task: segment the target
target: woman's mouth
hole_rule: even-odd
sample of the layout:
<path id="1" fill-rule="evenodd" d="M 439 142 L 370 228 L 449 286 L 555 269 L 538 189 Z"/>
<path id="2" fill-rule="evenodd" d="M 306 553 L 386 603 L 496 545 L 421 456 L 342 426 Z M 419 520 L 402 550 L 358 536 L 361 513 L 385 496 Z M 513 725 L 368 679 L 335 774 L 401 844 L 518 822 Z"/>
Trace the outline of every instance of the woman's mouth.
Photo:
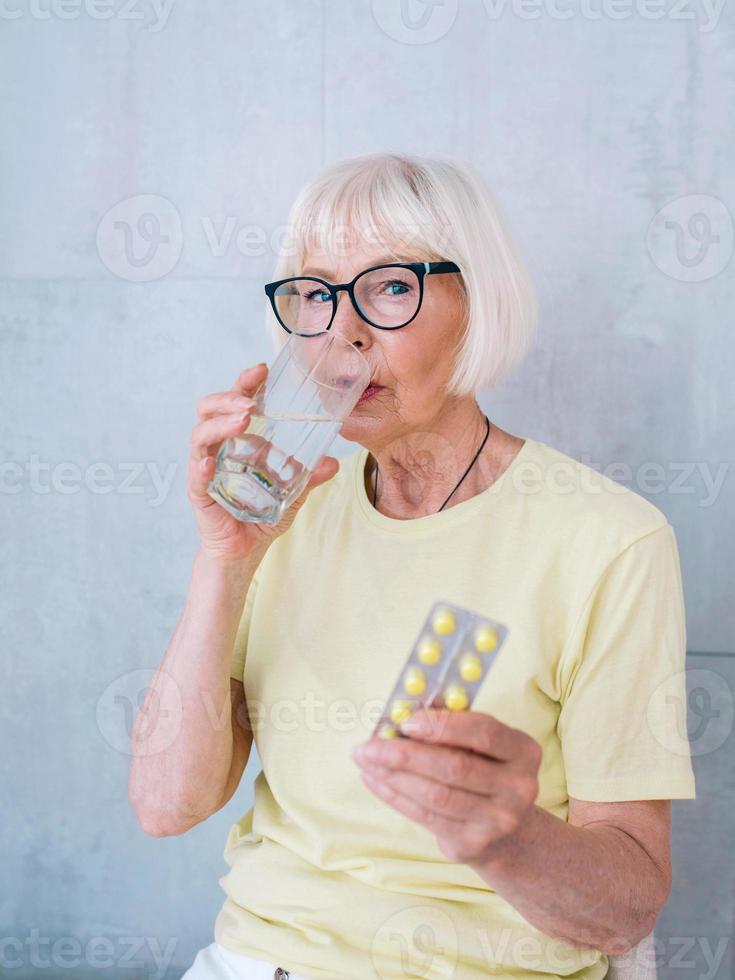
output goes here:
<path id="1" fill-rule="evenodd" d="M 371 383 L 363 392 L 358 401 L 357 405 L 361 404 L 370 398 L 379 391 L 383 389 L 384 386 L 377 385 Z"/>

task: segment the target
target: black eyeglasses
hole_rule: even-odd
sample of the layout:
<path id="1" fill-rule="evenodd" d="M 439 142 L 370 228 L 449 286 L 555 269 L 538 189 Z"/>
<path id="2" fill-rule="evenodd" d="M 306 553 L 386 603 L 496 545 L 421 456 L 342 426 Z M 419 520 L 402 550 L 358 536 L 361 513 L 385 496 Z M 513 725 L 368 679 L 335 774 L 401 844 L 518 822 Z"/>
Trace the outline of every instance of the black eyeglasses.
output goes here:
<path id="1" fill-rule="evenodd" d="M 415 318 L 421 308 L 425 275 L 461 272 L 459 266 L 449 261 L 415 262 L 385 264 L 363 270 L 350 283 L 334 284 L 315 276 L 292 277 L 266 284 L 264 288 L 278 321 L 288 332 L 307 336 L 326 332 L 331 326 L 337 311 L 338 291 L 347 291 L 354 308 L 360 317 L 374 328 L 391 330 L 404 327 Z"/>

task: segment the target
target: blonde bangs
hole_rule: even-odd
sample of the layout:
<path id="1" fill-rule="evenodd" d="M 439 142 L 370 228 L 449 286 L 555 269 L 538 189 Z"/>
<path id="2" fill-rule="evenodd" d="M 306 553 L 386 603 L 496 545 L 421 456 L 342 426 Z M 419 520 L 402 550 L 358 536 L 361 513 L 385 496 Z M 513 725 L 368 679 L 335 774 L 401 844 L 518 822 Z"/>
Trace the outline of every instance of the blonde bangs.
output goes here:
<path id="1" fill-rule="evenodd" d="M 343 161 L 327 169 L 295 201 L 290 217 L 292 268 L 294 272 L 303 265 L 308 254 L 318 249 L 338 258 L 353 247 L 376 248 L 396 262 L 406 259 L 431 260 L 442 258 L 442 240 L 447 236 L 447 218 L 427 207 L 428 195 L 422 193 L 404 160 L 399 157 L 377 154 L 362 158 L 363 166 L 355 167 L 355 160 Z"/>

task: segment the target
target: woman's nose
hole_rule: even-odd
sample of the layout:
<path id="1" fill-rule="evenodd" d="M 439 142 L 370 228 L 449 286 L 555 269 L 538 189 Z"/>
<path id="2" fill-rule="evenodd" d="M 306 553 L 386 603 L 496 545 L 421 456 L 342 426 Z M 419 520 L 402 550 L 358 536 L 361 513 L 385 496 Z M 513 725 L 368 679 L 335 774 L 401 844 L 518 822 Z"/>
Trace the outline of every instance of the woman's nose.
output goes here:
<path id="1" fill-rule="evenodd" d="M 338 299 L 336 313 L 330 331 L 336 333 L 356 346 L 361 347 L 369 346 L 371 342 L 370 326 L 360 317 L 352 304 L 348 293 L 341 293 Z"/>

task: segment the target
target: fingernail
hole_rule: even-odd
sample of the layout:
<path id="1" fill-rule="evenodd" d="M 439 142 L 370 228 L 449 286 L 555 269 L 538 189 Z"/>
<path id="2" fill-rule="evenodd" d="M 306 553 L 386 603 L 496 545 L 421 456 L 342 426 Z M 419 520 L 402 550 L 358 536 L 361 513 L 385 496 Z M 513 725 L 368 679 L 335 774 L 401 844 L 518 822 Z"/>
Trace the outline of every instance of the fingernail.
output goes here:
<path id="1" fill-rule="evenodd" d="M 353 758 L 360 760 L 367 760 L 375 758 L 378 754 L 378 747 L 373 743 L 368 741 L 368 742 L 359 744 L 352 751 Z"/>
<path id="2" fill-rule="evenodd" d="M 391 770 L 387 767 L 374 763 L 370 763 L 362 773 L 370 778 L 379 779 L 385 778 L 391 774 Z"/>
<path id="3" fill-rule="evenodd" d="M 406 719 L 399 724 L 399 727 L 402 732 L 412 734 L 423 734 L 428 733 L 429 727 L 426 720 L 423 716 L 417 717 L 413 716 Z"/>

